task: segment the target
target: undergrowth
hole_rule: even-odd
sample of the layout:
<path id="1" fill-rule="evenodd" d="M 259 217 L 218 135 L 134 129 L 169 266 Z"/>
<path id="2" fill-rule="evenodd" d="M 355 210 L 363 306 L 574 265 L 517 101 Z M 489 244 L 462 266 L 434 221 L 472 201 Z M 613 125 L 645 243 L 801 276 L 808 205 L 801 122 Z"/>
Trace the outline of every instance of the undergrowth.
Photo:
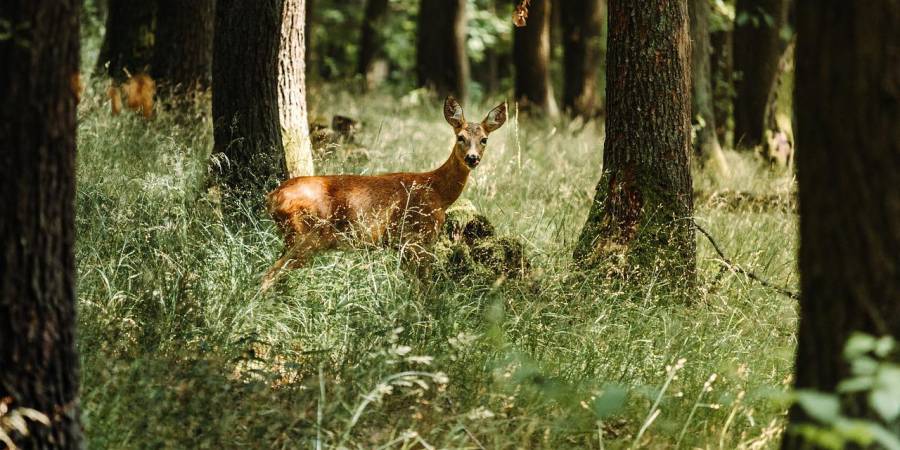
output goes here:
<path id="1" fill-rule="evenodd" d="M 651 281 L 637 286 L 576 271 L 569 257 L 601 172 L 602 123 L 544 123 L 515 116 L 493 137 L 464 194 L 501 232 L 521 239 L 533 268 L 522 280 L 468 278 L 420 283 L 401 268 L 395 252 L 375 250 L 326 254 L 284 277 L 281 286 L 260 295 L 259 276 L 279 255 L 281 242 L 270 219 L 247 207 L 238 218 L 225 218 L 203 188 L 212 141 L 209 113 L 203 106 L 180 114 L 160 107 L 150 122 L 130 113 L 111 117 L 100 85 L 88 88 L 79 111 L 77 222 L 79 346 L 82 357 L 82 404 L 91 448 L 773 448 L 784 426 L 796 323 L 795 303 L 751 282 L 723 266 L 707 241 L 698 238 L 699 292 L 691 303 L 666 301 L 672 294 L 664 284 Z M 791 208 L 761 206 L 748 209 L 708 200 L 720 191 L 780 197 L 790 205 L 794 186 L 790 174 L 768 168 L 749 155 L 727 152 L 733 176 L 725 181 L 701 168 L 695 168 L 696 220 L 712 233 L 734 261 L 780 285 L 796 288 L 796 216 Z M 344 114 L 362 121 L 357 150 L 331 153 L 317 160 L 318 173 L 370 173 L 431 169 L 445 160 L 453 140 L 437 100 L 422 96 L 357 95 L 324 86 L 312 92 L 309 105 L 316 115 Z M 493 104 L 467 106 L 466 116 L 481 117 Z"/>

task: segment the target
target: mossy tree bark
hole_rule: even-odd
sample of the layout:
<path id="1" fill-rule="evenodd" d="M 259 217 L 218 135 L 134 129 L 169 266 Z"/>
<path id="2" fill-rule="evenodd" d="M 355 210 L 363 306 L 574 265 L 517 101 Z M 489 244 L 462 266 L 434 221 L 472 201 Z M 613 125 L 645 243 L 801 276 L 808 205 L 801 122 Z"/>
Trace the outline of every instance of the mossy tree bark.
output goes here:
<path id="1" fill-rule="evenodd" d="M 175 0 L 158 0 L 158 9 L 154 57 L 152 67 L 152 75 L 162 89 L 162 93 L 177 94 L 188 93 L 196 89 L 205 89 L 209 87 L 211 77 L 213 34 L 215 0 L 193 0 L 186 2 Z"/>
<path id="2" fill-rule="evenodd" d="M 245 199 L 260 200 L 264 191 L 287 174 L 279 113 L 279 51 L 282 35 L 282 19 L 284 0 L 261 0 L 255 1 L 217 0 L 216 11 L 212 84 L 213 93 L 212 110 L 214 118 L 214 151 L 211 163 L 213 182 L 221 188 L 228 200 Z"/>
<path id="3" fill-rule="evenodd" d="M 108 12 L 106 22 L 106 29 L 97 62 L 96 71 L 100 73 L 105 73 L 118 81 L 127 78 L 126 71 L 132 74 L 146 72 L 149 68 L 153 57 L 157 4 L 156 0 L 137 1 L 119 0 L 108 0 Z"/>
<path id="4" fill-rule="evenodd" d="M 713 108 L 713 95 L 711 77 L 710 57 L 711 51 L 709 25 L 710 6 L 708 0 L 689 0 L 689 9 L 692 50 L 691 58 L 692 76 L 692 122 L 698 130 L 693 146 L 695 154 L 699 157 L 704 159 L 712 157 L 724 161 L 716 132 L 716 120 Z"/>
<path id="5" fill-rule="evenodd" d="M 796 362 L 795 388 L 834 392 L 838 382 L 850 376 L 850 368 L 842 356 L 843 348 L 852 331 L 900 337 L 900 161 L 900 84 L 897 45 L 900 40 L 900 4 L 891 0 L 860 2 L 799 0 L 795 82 L 795 103 L 800 219 L 800 241 L 799 262 L 801 283 L 800 320 Z M 845 414 L 854 417 L 877 417 L 863 402 L 845 402 Z M 782 443 L 784 449 L 815 448 L 790 432 Z M 794 426 L 812 421 L 794 407 L 790 420 Z"/>
<path id="6" fill-rule="evenodd" d="M 737 0 L 733 48 L 734 69 L 741 74 L 736 83 L 736 97 L 734 103 L 734 144 L 739 147 L 752 148 L 762 143 L 764 138 L 766 106 L 778 72 L 778 63 L 785 46 L 781 36 L 781 32 L 787 21 L 790 0 Z"/>
<path id="7" fill-rule="evenodd" d="M 466 0 L 421 0 L 418 18 L 416 60 L 418 85 L 433 89 L 441 96 L 452 94 L 461 101 L 465 101 L 469 74 L 469 67 L 465 49 L 466 31 Z"/>
<path id="8" fill-rule="evenodd" d="M 307 89 L 305 80 L 305 0 L 284 0 L 281 39 L 278 61 L 278 103 L 287 174 L 292 177 L 314 175 L 311 140 L 309 135 L 308 116 L 306 99 Z"/>
<path id="9" fill-rule="evenodd" d="M 383 39 L 382 29 L 385 23 L 383 23 L 388 11 L 388 0 L 367 0 L 365 8 L 364 17 L 361 26 L 360 42 L 359 46 L 357 62 L 357 73 L 367 80 L 371 79 L 371 73 L 374 61 L 382 53 Z"/>
<path id="10" fill-rule="evenodd" d="M 32 0 L 9 0 L 0 3 L 0 18 L 9 21 L 16 33 L 0 41 L 0 60 L 5 68 L 0 73 L 0 190 L 4 210 L 0 217 L 0 329 L 0 403 L 10 410 L 29 408 L 46 416 L 49 426 L 30 419 L 26 420 L 29 436 L 11 432 L 15 445 L 24 449 L 79 449 L 82 440 L 78 399 L 79 383 L 79 363 L 75 342 L 76 313 L 74 244 L 75 240 L 75 185 L 76 107 L 80 88 L 79 67 L 79 21 L 81 0 L 36 1 Z"/>
<path id="11" fill-rule="evenodd" d="M 529 12 L 526 26 L 515 28 L 513 39 L 513 60 L 515 71 L 514 81 L 515 87 L 515 97 L 522 110 L 545 114 L 550 117 L 558 116 L 558 108 L 550 81 L 549 67 L 551 50 L 550 45 L 550 38 L 551 0 L 532 0 L 529 7 Z"/>
<path id="12" fill-rule="evenodd" d="M 605 19 L 605 0 L 567 0 L 556 2 L 560 9 L 562 28 L 564 74 L 563 107 L 570 114 L 587 118 L 591 118 L 597 115 L 600 109 L 598 97 L 599 71 L 604 58 L 602 36 Z"/>
<path id="13" fill-rule="evenodd" d="M 590 213 L 576 245 L 574 258 L 584 263 L 597 262 L 609 253 L 625 249 L 630 273 L 638 275 L 644 270 L 655 270 L 674 284 L 693 286 L 695 279 L 695 239 L 691 220 L 693 211 L 690 161 L 690 49 L 687 0 L 633 2 L 629 0 L 610 0 L 607 75 L 607 113 L 602 176 L 597 186 Z"/>

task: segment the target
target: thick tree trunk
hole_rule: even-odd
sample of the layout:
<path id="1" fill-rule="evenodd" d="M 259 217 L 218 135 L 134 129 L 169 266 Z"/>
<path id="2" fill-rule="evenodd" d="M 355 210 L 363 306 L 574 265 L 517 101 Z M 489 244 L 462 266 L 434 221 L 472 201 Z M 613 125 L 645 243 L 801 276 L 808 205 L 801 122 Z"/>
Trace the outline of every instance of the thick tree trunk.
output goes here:
<path id="1" fill-rule="evenodd" d="M 196 88 L 204 89 L 209 87 L 211 76 L 214 15 L 215 0 L 192 0 L 188 2 L 176 0 L 158 0 L 155 52 L 152 67 L 152 74 L 164 92 L 177 93 L 189 92 Z"/>
<path id="2" fill-rule="evenodd" d="M 260 199 L 268 186 L 286 176 L 285 157 L 279 115 L 279 50 L 282 33 L 282 17 L 284 0 L 261 0 L 255 1 L 217 0 L 216 13 L 212 86 L 213 90 L 214 150 L 212 161 L 213 180 L 228 198 Z"/>
<path id="3" fill-rule="evenodd" d="M 312 154 L 312 149 L 309 132 L 306 96 L 307 92 L 305 80 L 305 45 L 304 41 L 305 15 L 305 0 L 284 0 L 281 40 L 279 53 L 278 102 L 285 159 L 288 175 L 292 177 L 314 175 Z"/>
<path id="4" fill-rule="evenodd" d="M 764 136 L 764 121 L 767 103 L 777 75 L 778 62 L 785 47 L 781 37 L 781 31 L 787 20 L 790 0 L 738 0 L 736 4 L 736 20 L 734 34 L 734 69 L 741 74 L 736 84 L 737 95 L 734 104 L 734 142 L 736 146 L 751 148 L 761 144 Z"/>
<path id="5" fill-rule="evenodd" d="M 12 432 L 15 445 L 24 449 L 79 449 L 82 438 L 78 405 L 79 365 L 75 342 L 76 314 L 74 240 L 76 106 L 80 88 L 79 67 L 79 21 L 81 0 L 36 1 L 32 0 L 8 0 L 0 3 L 0 16 L 19 30 L 9 38 L 0 40 L 0 99 L 0 196 L 3 200 L 3 212 L 0 216 L 0 314 L 0 404 L 12 411 L 27 407 L 47 417 L 48 425 L 30 419 L 26 421 L 29 432 L 28 437 Z"/>
<path id="6" fill-rule="evenodd" d="M 602 52 L 603 47 L 601 39 L 605 20 L 605 0 L 565 0 L 558 2 L 562 25 L 562 35 L 564 54 L 564 78 L 563 107 L 570 114 L 587 118 L 591 118 L 597 115 L 600 109 L 598 98 L 598 75 L 604 56 Z"/>
<path id="7" fill-rule="evenodd" d="M 733 105 L 733 60 L 732 56 L 733 42 L 733 32 L 729 30 L 722 30 L 711 33 L 711 62 L 713 98 L 713 107 L 717 137 L 720 145 L 729 145 L 728 137 L 729 121 L 732 117 Z"/>
<path id="8" fill-rule="evenodd" d="M 697 130 L 696 139 L 693 146 L 695 152 L 700 158 L 721 157 L 721 148 L 716 133 L 716 123 L 713 108 L 713 98 L 711 77 L 710 56 L 711 51 L 709 27 L 709 0 L 689 0 L 689 6 L 692 48 L 692 122 Z"/>
<path id="9" fill-rule="evenodd" d="M 361 75 L 367 82 L 367 86 L 371 87 L 372 74 L 373 64 L 376 58 L 381 55 L 383 42 L 382 33 L 384 19 L 388 11 L 388 0 L 367 0 L 363 20 L 361 26 L 361 33 L 358 53 L 357 70 L 357 74 Z"/>
<path id="10" fill-rule="evenodd" d="M 153 55 L 155 24 L 157 9 L 157 0 L 140 1 L 116 0 L 109 0 L 106 24 L 106 30 L 97 63 L 96 72 L 104 73 L 118 80 L 122 80 L 127 77 L 125 70 L 132 74 L 146 72 L 149 68 Z"/>
<path id="11" fill-rule="evenodd" d="M 841 351 L 853 331 L 900 337 L 900 188 L 900 78 L 897 74 L 900 33 L 900 9 L 894 0 L 874 0 L 866 2 L 803 0 L 798 3 L 795 94 L 798 151 L 797 156 L 800 215 L 800 241 L 799 264 L 801 280 L 800 321 L 796 365 L 795 388 L 834 392 L 837 383 L 851 374 Z M 875 417 L 861 401 L 845 405 L 845 414 L 855 417 Z M 789 434 L 782 448 L 814 448 L 801 441 L 797 435 Z M 796 407 L 791 414 L 791 424 L 796 425 L 810 421 Z"/>
<path id="12" fill-rule="evenodd" d="M 515 69 L 515 97 L 519 104 L 521 109 L 536 112 L 540 111 L 550 117 L 558 116 L 558 108 L 550 81 L 549 67 L 550 61 L 550 32 L 551 0 L 532 0 L 529 7 L 529 12 L 526 26 L 515 28 L 513 41 L 513 57 Z"/>
<path id="13" fill-rule="evenodd" d="M 432 88 L 441 96 L 452 94 L 462 101 L 466 98 L 469 73 L 468 59 L 466 55 L 466 25 L 465 0 L 421 0 L 418 18 L 418 22 L 416 58 L 418 83 L 421 86 Z"/>
<path id="14" fill-rule="evenodd" d="M 690 49 L 687 0 L 634 2 L 630 0 L 609 0 L 609 36 L 608 40 L 606 137 L 603 158 L 603 174 L 598 184 L 591 210 L 575 249 L 574 259 L 589 263 L 624 248 L 628 253 L 629 273 L 642 274 L 642 269 L 655 270 L 674 284 L 692 286 L 695 280 L 695 241 L 691 219 L 693 211 L 690 166 Z"/>

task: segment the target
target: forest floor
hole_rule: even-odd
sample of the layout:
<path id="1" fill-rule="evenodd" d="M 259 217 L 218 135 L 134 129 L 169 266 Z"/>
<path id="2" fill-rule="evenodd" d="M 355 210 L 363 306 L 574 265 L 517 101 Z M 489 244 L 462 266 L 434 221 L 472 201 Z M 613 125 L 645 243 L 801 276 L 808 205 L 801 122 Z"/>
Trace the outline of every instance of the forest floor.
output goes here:
<path id="1" fill-rule="evenodd" d="M 521 280 L 476 275 L 421 284 L 400 267 L 396 252 L 380 250 L 324 254 L 265 294 L 259 292 L 260 274 L 280 255 L 281 241 L 271 220 L 248 206 L 238 218 L 224 218 L 204 187 L 212 141 L 212 122 L 204 108 L 176 114 L 160 108 L 151 121 L 129 113 L 112 117 L 100 86 L 89 88 L 79 109 L 77 223 L 79 346 L 82 357 L 82 404 L 90 448 L 677 448 L 773 448 L 783 431 L 795 343 L 796 303 L 727 269 L 706 240 L 698 234 L 699 292 L 691 302 L 675 301 L 665 285 L 651 281 L 636 285 L 575 270 L 571 249 L 587 214 L 601 165 L 602 123 L 537 123 L 515 116 L 491 138 L 482 165 L 474 172 L 463 195 L 504 234 L 521 239 L 533 270 Z M 733 175 L 726 180 L 698 167 L 694 172 L 696 218 L 716 239 L 734 262 L 792 290 L 797 286 L 795 186 L 790 170 L 772 169 L 751 155 L 726 151 Z M 338 146 L 317 158 L 318 173 L 370 173 L 429 170 L 446 160 L 453 138 L 438 100 L 412 95 L 399 99 L 384 94 L 360 95 L 324 87 L 309 98 L 312 111 L 327 120 L 336 113 L 360 119 L 359 149 Z M 492 104 L 468 106 L 469 119 L 480 118 Z"/>

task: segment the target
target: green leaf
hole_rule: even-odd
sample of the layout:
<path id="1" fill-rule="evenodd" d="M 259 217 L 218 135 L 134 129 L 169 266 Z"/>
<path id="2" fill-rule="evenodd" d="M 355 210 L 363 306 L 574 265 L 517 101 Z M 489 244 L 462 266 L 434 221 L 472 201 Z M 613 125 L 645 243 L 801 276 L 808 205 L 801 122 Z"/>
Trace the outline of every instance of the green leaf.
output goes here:
<path id="1" fill-rule="evenodd" d="M 627 394 L 627 393 L 623 388 L 616 386 L 606 386 L 602 395 L 594 400 L 592 405 L 592 409 L 598 418 L 603 418 L 620 410 L 624 404 Z"/>
<path id="2" fill-rule="evenodd" d="M 879 414 L 885 421 L 890 422 L 900 416 L 900 367 L 892 366 L 882 366 L 878 372 L 875 379 L 875 387 L 869 395 L 869 403 Z"/>
<path id="3" fill-rule="evenodd" d="M 878 369 L 879 365 L 878 361 L 868 356 L 861 356 L 851 360 L 851 370 L 854 375 L 861 376 L 874 375 Z"/>
<path id="4" fill-rule="evenodd" d="M 876 341 L 873 336 L 863 333 L 855 332 L 850 337 L 846 343 L 843 356 L 846 360 L 851 361 L 864 355 L 874 349 Z"/>
<path id="5" fill-rule="evenodd" d="M 900 439 L 895 434 L 876 423 L 869 423 L 870 431 L 874 440 L 880 444 L 888 450 L 900 450 Z"/>
<path id="6" fill-rule="evenodd" d="M 858 376 L 844 380 L 837 385 L 837 392 L 842 393 L 846 393 L 867 391 L 871 389 L 874 383 L 873 377 L 869 376 Z"/>
<path id="7" fill-rule="evenodd" d="M 814 391 L 802 390 L 797 392 L 797 402 L 808 415 L 825 424 L 831 424 L 838 420 L 840 416 L 840 402 L 836 395 L 822 393 Z"/>
<path id="8" fill-rule="evenodd" d="M 884 336 L 878 339 L 874 345 L 874 353 L 880 358 L 884 358 L 893 351 L 895 345 L 895 341 L 893 337 L 888 335 L 889 336 Z"/>

